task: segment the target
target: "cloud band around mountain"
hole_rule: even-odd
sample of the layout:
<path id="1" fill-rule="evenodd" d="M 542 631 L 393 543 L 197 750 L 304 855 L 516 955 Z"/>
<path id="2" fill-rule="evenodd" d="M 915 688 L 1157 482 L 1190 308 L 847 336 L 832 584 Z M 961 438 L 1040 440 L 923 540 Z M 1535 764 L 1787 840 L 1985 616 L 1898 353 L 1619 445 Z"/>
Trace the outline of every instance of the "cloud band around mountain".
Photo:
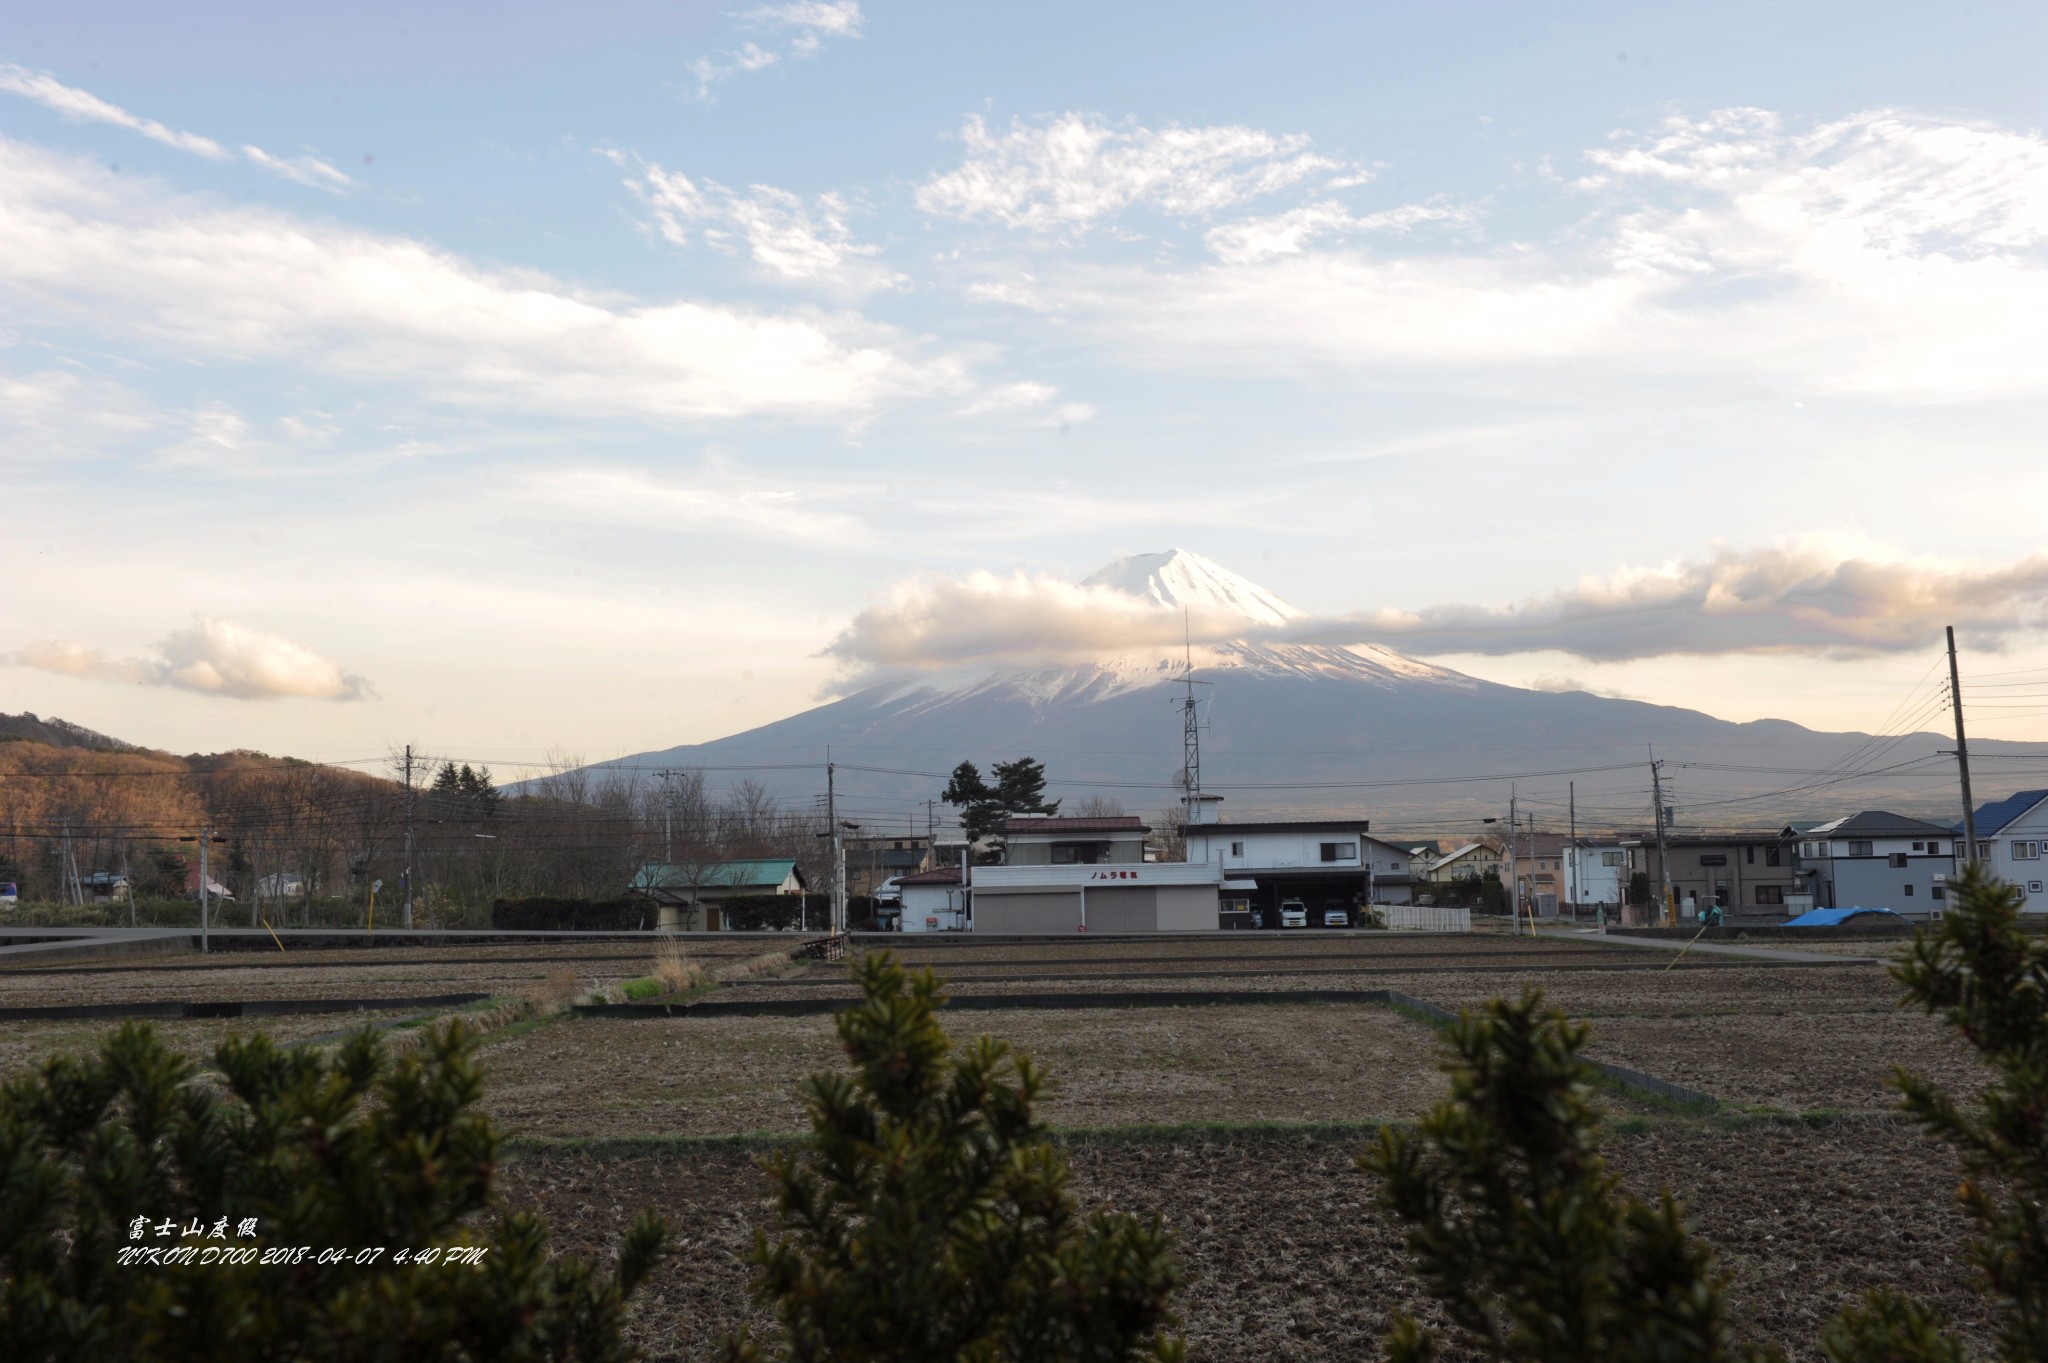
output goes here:
<path id="1" fill-rule="evenodd" d="M 1850 658 L 1925 649 L 1951 624 L 1967 632 L 1974 647 L 1997 649 L 2019 634 L 2048 627 L 2048 554 L 1992 570 L 1953 569 L 1843 557 L 1793 547 L 1747 551 L 1718 550 L 1701 559 L 1594 580 L 1504 606 L 1457 604 L 1300 617 L 1279 625 L 1255 625 L 1224 612 L 1161 607 L 1109 588 L 1081 586 L 1046 576 L 977 574 L 957 582 L 913 584 L 860 613 L 825 652 L 852 669 L 931 669 L 983 663 L 1065 661 L 1148 647 L 1230 642 L 1389 646 L 1410 653 L 1508 655 L 1555 650 L 1604 663 L 1678 655 L 1776 654 Z"/>
<path id="2" fill-rule="evenodd" d="M 119 658 L 75 641 L 43 640 L 0 658 L 1 662 L 69 676 L 183 690 L 249 700 L 304 698 L 344 701 L 362 700 L 375 694 L 365 678 L 344 672 L 337 664 L 310 649 L 272 633 L 204 615 L 195 615 L 191 626 L 175 631 L 154 645 L 153 658 Z"/>

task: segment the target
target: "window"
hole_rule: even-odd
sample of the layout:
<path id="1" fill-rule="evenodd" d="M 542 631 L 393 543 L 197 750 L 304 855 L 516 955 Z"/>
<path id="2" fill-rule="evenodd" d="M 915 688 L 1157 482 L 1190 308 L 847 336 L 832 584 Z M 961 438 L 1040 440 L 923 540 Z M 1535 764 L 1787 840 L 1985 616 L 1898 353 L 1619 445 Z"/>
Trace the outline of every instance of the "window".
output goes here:
<path id="1" fill-rule="evenodd" d="M 1903 886 L 1903 893 L 1905 897 L 1913 897 L 1915 894 L 1915 887 L 1909 883 Z"/>
<path id="2" fill-rule="evenodd" d="M 1726 854 L 1702 854 L 1699 858 L 1699 865 L 1703 867 L 1719 867 L 1728 865 L 1728 858 Z"/>
<path id="3" fill-rule="evenodd" d="M 1769 867 L 1779 867 L 1783 865 L 1783 847 L 1774 845 L 1766 848 L 1765 865 Z"/>
<path id="4" fill-rule="evenodd" d="M 2040 894 L 2043 890 L 2043 882 L 2036 880 L 2028 882 L 2028 894 Z"/>
<path id="5" fill-rule="evenodd" d="M 1945 887 L 1940 885 L 1936 885 L 1931 888 L 1930 897 L 1936 901 L 1945 901 Z"/>
<path id="6" fill-rule="evenodd" d="M 2039 858 L 2039 842 L 2030 840 L 2022 841 L 2016 840 L 2011 843 L 2011 855 L 2014 860 L 2033 860 Z"/>
<path id="7" fill-rule="evenodd" d="M 1746 864 L 1755 865 L 1755 848 L 1753 844 L 1745 848 L 1745 858 Z"/>
<path id="8" fill-rule="evenodd" d="M 1927 845 L 1927 852 L 1933 855 L 1940 855 L 1942 851 L 1942 843 L 1930 840 Z"/>
<path id="9" fill-rule="evenodd" d="M 1623 863 L 1623 854 L 1619 851 L 1606 851 L 1601 854 L 1601 863 L 1603 867 L 1620 867 Z"/>
<path id="10" fill-rule="evenodd" d="M 1760 906 L 1774 906 L 1783 904 L 1784 887 L 1777 885 L 1757 885 L 1755 889 L 1755 903 Z"/>
<path id="11" fill-rule="evenodd" d="M 1977 859 L 1981 861 L 1992 859 L 1995 843 L 1988 841 L 1978 841 L 1977 846 Z"/>
<path id="12" fill-rule="evenodd" d="M 1848 855 L 1852 857 L 1867 857 L 1874 855 L 1873 842 L 1867 841 L 1851 840 L 1848 844 Z"/>
<path id="13" fill-rule="evenodd" d="M 1893 853 L 1888 855 L 1888 865 L 1894 869 L 1905 869 L 1908 865 L 1908 854 L 1902 853 Z"/>
<path id="14" fill-rule="evenodd" d="M 1341 843 L 1328 842 L 1320 844 L 1320 860 L 1326 863 L 1353 860 L 1357 859 L 1357 849 L 1355 843 Z"/>
<path id="15" fill-rule="evenodd" d="M 1230 855 L 1234 857 L 1242 857 L 1244 854 L 1244 843 L 1241 841 L 1234 841 L 1230 843 Z"/>

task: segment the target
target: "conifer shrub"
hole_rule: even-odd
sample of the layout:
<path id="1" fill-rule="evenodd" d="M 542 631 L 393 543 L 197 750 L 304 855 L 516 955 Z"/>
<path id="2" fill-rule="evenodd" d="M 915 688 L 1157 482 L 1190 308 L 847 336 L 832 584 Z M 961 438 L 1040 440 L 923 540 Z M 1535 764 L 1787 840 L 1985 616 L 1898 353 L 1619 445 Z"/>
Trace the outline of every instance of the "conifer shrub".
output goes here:
<path id="1" fill-rule="evenodd" d="M 1378 1204 L 1403 1225 L 1417 1271 L 1449 1321 L 1440 1333 L 1401 1313 L 1385 1344 L 1394 1363 L 1425 1363 L 1452 1347 L 1461 1355 L 1530 1363 L 1730 1363 L 1775 1356 L 1737 1341 L 1728 1322 L 1721 1274 L 1711 1249 L 1689 1233 L 1679 1206 L 1667 1190 L 1652 1203 L 1625 1192 L 1601 1155 L 1602 1115 L 1595 1101 L 1597 1071 L 1580 1056 L 1589 1029 L 1541 1006 L 1541 991 L 1530 990 L 1517 1001 L 1497 1000 L 1448 1026 L 1450 1094 L 1412 1129 L 1386 1128 L 1358 1163 L 1378 1180 Z"/>
<path id="2" fill-rule="evenodd" d="M 551 1254 L 542 1220 L 492 1206 L 499 1136 L 475 1106 L 483 1085 L 466 1028 L 450 1022 L 395 1060 L 365 1031 L 329 1054 L 279 1049 L 261 1034 L 225 1042 L 216 1052 L 220 1082 L 171 1052 L 148 1025 L 128 1023 L 91 1056 L 55 1058 L 0 1090 L 0 1354 L 29 1363 L 196 1363 L 200 1360 L 570 1360 L 607 1363 L 632 1357 L 622 1335 L 628 1299 L 659 1256 L 666 1228 L 648 1212 L 627 1233 L 614 1267 Z"/>
<path id="3" fill-rule="evenodd" d="M 853 965 L 864 999 L 836 1019 L 852 1072 L 815 1074 L 806 1085 L 811 1131 L 802 1143 L 766 1160 L 781 1233 L 756 1235 L 754 1293 L 776 1316 L 776 1338 L 763 1343 L 743 1335 L 728 1342 L 727 1360 L 964 1361 L 983 1363 L 1095 1363 L 1184 1357 L 1169 1304 L 1175 1274 L 1164 1229 L 1125 1214 L 1079 1215 L 1066 1166 L 1034 1111 L 1047 1086 L 1043 1071 L 1002 1043 L 985 1037 L 957 1049 L 934 1015 L 944 996 L 929 969 L 910 976 L 889 952 L 873 952 Z"/>
<path id="4" fill-rule="evenodd" d="M 2022 893 L 1973 864 L 1951 883 L 1947 911 L 1938 926 L 1917 930 L 1911 948 L 1891 972 L 1907 988 L 1905 1002 L 1951 1023 L 1985 1063 L 1988 1082 L 1972 1102 L 1963 1102 L 1903 1068 L 1893 1071 L 1903 1108 L 1925 1131 L 1956 1149 L 1964 1172 L 1957 1199 L 1978 1230 L 1969 1252 L 1999 1316 L 1995 1357 L 2005 1363 L 2048 1358 L 2048 1138 L 2048 944 L 2021 929 Z M 1878 1290 L 1834 1322 L 1822 1344 L 1833 1363 L 1958 1363 L 1972 1356 L 1943 1334 L 1941 1320 L 1931 1308 L 1895 1290 Z"/>

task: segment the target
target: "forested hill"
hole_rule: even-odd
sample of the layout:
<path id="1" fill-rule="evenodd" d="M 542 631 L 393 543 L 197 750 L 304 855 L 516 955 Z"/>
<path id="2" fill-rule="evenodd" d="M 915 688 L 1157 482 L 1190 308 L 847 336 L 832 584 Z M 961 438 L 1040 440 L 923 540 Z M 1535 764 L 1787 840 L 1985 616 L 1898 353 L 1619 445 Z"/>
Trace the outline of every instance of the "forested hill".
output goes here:
<path id="1" fill-rule="evenodd" d="M 74 748 L 108 752 L 143 751 L 139 747 L 56 717 L 45 720 L 30 711 L 16 715 L 0 714 L 0 742 L 29 741 L 61 748 Z"/>

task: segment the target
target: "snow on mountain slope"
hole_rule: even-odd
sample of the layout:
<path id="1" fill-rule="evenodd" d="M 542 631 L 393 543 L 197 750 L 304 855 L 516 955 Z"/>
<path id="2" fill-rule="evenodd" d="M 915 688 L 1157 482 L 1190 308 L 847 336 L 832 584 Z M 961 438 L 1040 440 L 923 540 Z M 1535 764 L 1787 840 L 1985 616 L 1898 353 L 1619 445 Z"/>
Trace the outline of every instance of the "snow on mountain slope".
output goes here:
<path id="1" fill-rule="evenodd" d="M 948 705 L 969 697 L 1001 694 L 1042 706 L 1069 701 L 1089 703 L 1182 680 L 1191 663 L 1197 677 L 1230 673 L 1320 678 L 1382 686 L 1419 682 L 1471 687 L 1475 680 L 1371 644 L 1353 647 L 1234 641 L 1177 649 L 1136 651 L 1102 657 L 1087 663 L 1020 669 L 959 668 L 885 683 L 862 694 L 879 703 L 904 702 L 915 708 Z M 1280 626 L 1305 614 L 1265 588 L 1199 554 L 1178 549 L 1121 558 L 1082 580 L 1080 586 L 1112 589 L 1160 607 L 1242 618 L 1250 628 Z"/>
<path id="2" fill-rule="evenodd" d="M 1237 615 L 1255 624 L 1280 625 L 1303 614 L 1262 587 L 1200 555 L 1177 548 L 1166 552 L 1122 557 L 1081 581 L 1082 587 L 1106 587 L 1171 608 L 1193 607 Z"/>

